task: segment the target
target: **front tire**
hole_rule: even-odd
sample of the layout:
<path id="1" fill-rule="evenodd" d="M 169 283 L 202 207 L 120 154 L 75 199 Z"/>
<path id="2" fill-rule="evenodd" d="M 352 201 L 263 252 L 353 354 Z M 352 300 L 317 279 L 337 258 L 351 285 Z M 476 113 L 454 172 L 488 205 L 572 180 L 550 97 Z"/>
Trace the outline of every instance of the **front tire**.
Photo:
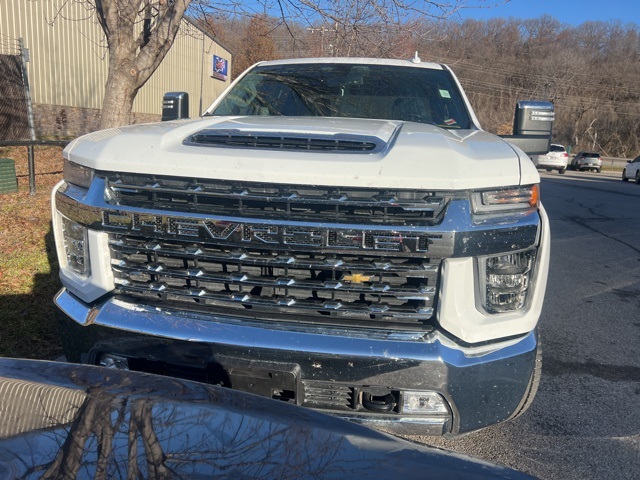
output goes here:
<path id="1" fill-rule="evenodd" d="M 636 171 L 635 179 L 635 183 L 638 184 L 640 184 L 640 169 Z"/>
<path id="2" fill-rule="evenodd" d="M 623 170 L 622 175 L 622 181 L 624 182 L 628 182 L 629 179 L 626 176 L 626 170 L 627 169 Z"/>
<path id="3" fill-rule="evenodd" d="M 566 170 L 565 168 L 562 168 L 558 170 L 559 175 L 560 174 L 564 174 Z"/>

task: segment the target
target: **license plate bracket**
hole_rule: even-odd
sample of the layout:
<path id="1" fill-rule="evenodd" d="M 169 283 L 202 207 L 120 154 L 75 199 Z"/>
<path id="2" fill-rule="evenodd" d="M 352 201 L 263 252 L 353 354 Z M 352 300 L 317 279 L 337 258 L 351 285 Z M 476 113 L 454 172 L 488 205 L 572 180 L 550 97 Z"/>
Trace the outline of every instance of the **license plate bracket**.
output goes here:
<path id="1" fill-rule="evenodd" d="M 216 356 L 207 366 L 207 382 L 242 391 L 301 405 L 303 401 L 303 391 L 300 376 L 300 365 L 293 363 L 274 362 L 223 356 Z"/>

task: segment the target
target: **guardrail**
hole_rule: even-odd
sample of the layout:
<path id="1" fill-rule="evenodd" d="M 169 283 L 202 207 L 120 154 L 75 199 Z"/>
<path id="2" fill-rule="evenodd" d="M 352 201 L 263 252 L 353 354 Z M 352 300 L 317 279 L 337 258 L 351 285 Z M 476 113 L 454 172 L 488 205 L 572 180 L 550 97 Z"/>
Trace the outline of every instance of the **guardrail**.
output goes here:
<path id="1" fill-rule="evenodd" d="M 601 157 L 603 162 L 603 167 L 611 167 L 623 169 L 626 165 L 631 159 L 612 157 Z"/>
<path id="2" fill-rule="evenodd" d="M 10 140 L 8 141 L 0 141 L 0 147 L 7 146 L 23 146 L 27 147 L 28 153 L 29 188 L 30 192 L 30 195 L 35 195 L 36 191 L 35 174 L 35 165 L 34 146 L 45 146 L 49 145 L 54 146 L 60 146 L 64 147 L 71 141 L 65 140 Z"/>

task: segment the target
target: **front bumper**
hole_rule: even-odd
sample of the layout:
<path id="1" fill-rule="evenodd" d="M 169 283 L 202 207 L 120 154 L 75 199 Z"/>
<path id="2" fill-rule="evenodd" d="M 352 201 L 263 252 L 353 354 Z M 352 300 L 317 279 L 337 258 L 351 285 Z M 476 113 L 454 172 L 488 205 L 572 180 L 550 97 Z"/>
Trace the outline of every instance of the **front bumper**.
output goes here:
<path id="1" fill-rule="evenodd" d="M 261 374 L 267 371 L 263 366 L 285 365 L 294 369 L 293 375 L 300 390 L 294 402 L 371 426 L 400 434 L 461 434 L 509 419 L 516 411 L 528 388 L 536 357 L 537 333 L 479 346 L 462 345 L 437 330 L 428 333 L 318 327 L 290 324 L 286 326 L 222 316 L 208 316 L 180 310 L 161 309 L 130 303 L 125 299 L 110 297 L 89 306 L 63 288 L 55 298 L 62 323 L 62 337 L 69 360 L 95 364 L 103 353 L 125 357 L 138 369 L 211 382 L 212 366 L 243 359 L 242 368 L 254 368 Z M 447 404 L 448 413 L 410 414 L 371 411 L 361 407 L 357 397 L 368 391 L 377 392 L 431 391 L 441 395 Z M 340 395 L 353 396 L 351 401 L 340 402 Z M 252 392 L 253 383 L 248 382 L 242 385 Z"/>

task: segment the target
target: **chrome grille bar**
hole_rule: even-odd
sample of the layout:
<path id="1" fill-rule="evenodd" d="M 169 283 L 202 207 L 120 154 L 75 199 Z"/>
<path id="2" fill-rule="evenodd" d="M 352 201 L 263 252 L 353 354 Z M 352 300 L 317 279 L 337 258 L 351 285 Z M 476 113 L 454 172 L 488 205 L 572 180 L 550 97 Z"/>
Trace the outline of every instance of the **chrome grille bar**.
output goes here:
<path id="1" fill-rule="evenodd" d="M 452 193 L 423 190 L 398 190 L 302 186 L 298 185 L 280 185 L 200 179 L 181 179 L 134 174 L 104 172 L 107 196 L 111 205 L 205 213 L 214 212 L 218 215 L 231 215 L 255 218 L 265 218 L 277 213 L 288 220 L 312 221 L 316 220 L 366 224 L 376 223 L 402 225 L 430 225 L 438 222 L 452 197 Z"/>
<path id="2" fill-rule="evenodd" d="M 210 243 L 199 244 L 177 241 L 150 240 L 126 235 L 110 234 L 112 268 L 119 293 L 147 298 L 162 302 L 177 302 L 188 308 L 222 308 L 228 311 L 240 309 L 236 314 L 272 319 L 281 314 L 294 315 L 298 321 L 318 321 L 339 325 L 402 326 L 427 326 L 428 320 L 433 316 L 437 279 L 442 258 L 396 257 L 363 253 L 337 256 L 332 254 L 310 253 L 303 250 L 283 252 L 269 250 L 268 245 L 259 248 L 231 249 Z"/>
<path id="3" fill-rule="evenodd" d="M 174 280 L 186 280 L 192 283 L 205 284 L 218 284 L 251 287 L 259 286 L 284 290 L 303 290 L 314 291 L 319 290 L 332 291 L 338 293 L 357 293 L 382 295 L 405 300 L 415 300 L 428 301 L 433 298 L 436 288 L 423 285 L 413 287 L 404 285 L 400 286 L 395 286 L 387 282 L 376 281 L 380 276 L 369 277 L 369 281 L 361 283 L 354 283 L 343 279 L 327 281 L 299 280 L 292 276 L 269 277 L 263 276 L 256 277 L 241 271 L 224 274 L 211 273 L 202 268 L 176 269 L 161 263 L 153 263 L 137 266 L 124 260 L 114 261 L 113 270 L 123 276 L 132 278 L 150 276 L 158 278 L 160 282 L 170 282 Z"/>
<path id="4" fill-rule="evenodd" d="M 171 258 L 185 260 L 197 260 L 201 262 L 223 262 L 233 265 L 247 265 L 271 268 L 314 269 L 337 269 L 367 273 L 382 272 L 416 278 L 435 278 L 439 267 L 439 262 L 429 263 L 429 259 L 385 258 L 373 258 L 368 261 L 364 261 L 352 256 L 333 257 L 329 256 L 314 256 L 306 254 L 275 253 L 268 256 L 247 250 L 239 249 L 226 250 L 218 247 L 212 248 L 205 245 L 182 245 L 178 243 L 147 241 L 130 237 L 114 237 L 119 239 L 111 242 L 111 249 L 121 255 L 154 255 L 160 258 Z"/>
<path id="5" fill-rule="evenodd" d="M 270 309 L 287 307 L 290 313 L 297 311 L 301 313 L 319 313 L 323 314 L 332 313 L 338 314 L 341 321 L 349 315 L 357 319 L 361 319 L 375 315 L 381 315 L 380 321 L 387 323 L 392 320 L 423 320 L 433 315 L 433 307 L 412 307 L 406 304 L 398 306 L 393 306 L 387 303 L 359 304 L 339 300 L 303 299 L 291 296 L 258 296 L 243 292 L 213 292 L 203 288 L 176 288 L 160 283 L 142 283 L 125 281 L 120 283 L 119 289 L 122 294 L 138 295 L 172 301 L 196 300 L 199 305 L 203 306 L 212 305 L 233 308 L 232 304 L 236 304 L 246 307 L 265 307 Z M 376 324 L 375 319 L 370 320 L 372 326 Z"/>
<path id="6" fill-rule="evenodd" d="M 108 185 L 113 191 L 122 195 L 135 193 L 140 194 L 148 193 L 155 194 L 173 194 L 178 195 L 183 194 L 196 195 L 204 197 L 263 202 L 267 203 L 276 202 L 289 202 L 293 204 L 308 205 L 316 204 L 334 206 L 377 207 L 384 206 L 392 206 L 411 211 L 434 211 L 439 210 L 444 206 L 445 198 L 431 198 L 426 191 L 423 198 L 415 201 L 403 200 L 392 194 L 368 199 L 364 197 L 352 196 L 346 193 L 322 193 L 306 196 L 294 190 L 284 190 L 271 193 L 267 192 L 261 193 L 245 189 L 223 190 L 197 183 L 191 183 L 181 187 L 166 186 L 158 182 L 142 185 L 117 181 Z"/>

